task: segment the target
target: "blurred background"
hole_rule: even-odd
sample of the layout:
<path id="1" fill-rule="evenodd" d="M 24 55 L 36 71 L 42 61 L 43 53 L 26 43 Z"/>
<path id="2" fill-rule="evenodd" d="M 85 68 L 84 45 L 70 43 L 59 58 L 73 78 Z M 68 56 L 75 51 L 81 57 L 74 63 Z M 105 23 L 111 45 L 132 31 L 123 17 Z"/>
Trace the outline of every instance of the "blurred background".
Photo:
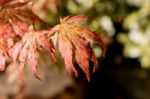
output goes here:
<path id="1" fill-rule="evenodd" d="M 63 17 L 70 15 L 80 15 L 89 16 L 91 19 L 85 25 L 98 33 L 102 38 L 104 42 L 107 47 L 107 51 L 105 59 L 102 59 L 102 52 L 101 48 L 94 43 L 92 45 L 94 51 L 99 61 L 99 69 L 93 74 L 91 74 L 91 82 L 87 82 L 85 75 L 80 68 L 76 68 L 79 70 L 79 75 L 77 78 L 73 78 L 69 77 L 66 71 L 65 66 L 61 57 L 60 58 L 60 53 L 57 53 L 58 64 L 53 64 L 49 55 L 45 52 L 41 53 L 39 62 L 40 68 L 39 70 L 42 81 L 39 81 L 33 77 L 27 67 L 24 72 L 26 81 L 26 85 L 22 84 L 16 77 L 16 68 L 15 64 L 10 64 L 6 71 L 0 73 L 0 99 L 150 99 L 150 0 L 37 0 L 33 8 L 34 13 L 36 14 L 44 20 L 49 23 L 50 26 L 53 26 L 59 23 L 60 16 Z"/>

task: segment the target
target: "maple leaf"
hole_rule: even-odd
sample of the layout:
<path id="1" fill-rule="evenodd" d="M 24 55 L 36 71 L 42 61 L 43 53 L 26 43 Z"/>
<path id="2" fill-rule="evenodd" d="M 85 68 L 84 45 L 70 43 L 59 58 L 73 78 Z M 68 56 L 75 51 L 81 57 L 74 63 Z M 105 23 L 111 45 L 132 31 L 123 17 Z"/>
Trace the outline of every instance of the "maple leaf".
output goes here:
<path id="1" fill-rule="evenodd" d="M 39 46 L 40 46 L 48 50 L 52 57 L 54 62 L 56 62 L 56 58 L 55 53 L 53 42 L 49 42 L 46 38 L 44 34 L 46 34 L 44 33 L 48 31 L 34 31 L 33 27 L 32 30 L 30 27 L 30 31 L 29 29 L 28 33 L 24 34 L 24 35 L 21 40 L 14 45 L 9 51 L 9 53 L 12 58 L 14 62 L 18 61 L 20 62 L 19 71 L 21 73 L 23 69 L 25 64 L 28 63 L 32 72 L 37 79 L 41 80 L 41 79 L 38 75 L 37 68 L 38 70 L 38 52 Z"/>
<path id="2" fill-rule="evenodd" d="M 77 77 L 78 73 L 73 64 L 73 56 L 75 55 L 76 60 L 79 65 L 81 68 L 85 73 L 88 80 L 89 82 L 90 80 L 89 60 L 91 60 L 94 64 L 93 72 L 95 71 L 98 65 L 98 62 L 96 57 L 92 49 L 88 40 L 89 39 L 96 42 L 97 43 L 102 47 L 104 51 L 103 52 L 103 56 L 104 58 L 106 49 L 102 40 L 99 35 L 95 33 L 95 32 L 91 30 L 86 27 L 81 26 L 78 24 L 76 23 L 83 22 L 84 22 L 88 20 L 88 17 L 82 16 L 75 16 L 71 17 L 65 17 L 64 19 L 60 19 L 60 23 L 61 24 L 57 25 L 51 29 L 50 28 L 49 35 L 49 36 L 53 36 L 56 33 L 58 33 L 58 44 L 60 53 L 63 58 L 66 65 L 66 68 L 68 71 L 70 75 L 73 71 Z"/>
<path id="3" fill-rule="evenodd" d="M 26 7 L 29 2 L 34 0 L 7 0 L 5 1 L 1 0 L 0 3 L 1 7 L 0 16 L 0 60 L 0 69 L 1 71 L 5 69 L 5 60 L 6 62 L 5 56 L 6 54 L 10 54 L 8 56 L 12 59 L 14 63 L 18 61 L 20 62 L 19 69 L 19 74 L 21 74 L 25 64 L 29 64 L 31 70 L 35 77 L 39 79 L 40 81 L 40 76 L 39 78 L 37 70 L 38 66 L 38 54 L 40 47 L 45 48 L 51 55 L 54 62 L 56 63 L 56 59 L 54 46 L 52 40 L 47 38 L 46 39 L 45 33 L 46 35 L 48 31 L 44 30 L 36 30 L 33 23 L 38 22 L 45 25 L 46 26 L 48 26 L 47 23 L 46 23 L 33 13 L 31 9 L 29 9 Z"/>
<path id="4" fill-rule="evenodd" d="M 33 0 L 8 0 L 6 3 L 1 6 L 2 7 L 0 13 L 0 18 L 2 22 L 3 20 L 3 23 L 9 24 L 9 26 L 11 29 L 12 30 L 10 34 L 13 34 L 21 36 L 25 34 L 23 33 L 26 33 L 30 25 L 34 25 L 34 23 L 38 22 L 46 26 L 47 28 L 48 26 L 48 24 L 46 23 L 32 12 L 32 10 L 28 8 L 28 4 L 33 3 Z"/>

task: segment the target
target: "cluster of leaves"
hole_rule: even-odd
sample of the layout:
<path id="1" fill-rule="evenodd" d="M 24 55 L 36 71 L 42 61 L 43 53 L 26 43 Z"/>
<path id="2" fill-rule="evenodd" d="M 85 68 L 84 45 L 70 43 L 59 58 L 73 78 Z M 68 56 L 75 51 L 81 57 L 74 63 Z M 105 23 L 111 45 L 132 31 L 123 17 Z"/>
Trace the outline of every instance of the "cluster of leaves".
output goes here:
<path id="1" fill-rule="evenodd" d="M 39 23 L 44 25 L 44 26 L 48 27 L 48 24 L 46 23 L 32 12 L 32 6 L 35 2 L 31 0 L 0 0 L 0 55 L 0 69 L 1 71 L 5 70 L 6 64 L 6 59 L 9 58 L 15 63 L 18 62 L 19 64 L 19 73 L 22 73 L 23 68 L 26 63 L 29 65 L 31 70 L 35 77 L 41 80 L 41 79 L 38 75 L 37 69 L 38 67 L 38 55 L 42 48 L 46 49 L 51 55 L 54 62 L 55 64 L 57 60 L 55 54 L 55 48 L 58 46 L 60 52 L 62 57 L 63 57 L 67 70 L 71 75 L 73 71 L 77 77 L 78 73 L 75 68 L 73 62 L 74 55 L 77 62 L 86 75 L 88 80 L 90 80 L 89 60 L 93 62 L 94 64 L 93 73 L 98 66 L 98 62 L 88 40 L 89 39 L 96 42 L 103 48 L 104 52 L 103 56 L 104 56 L 106 49 L 99 35 L 98 35 L 93 31 L 89 29 L 86 27 L 79 25 L 78 23 L 87 21 L 89 17 L 82 16 L 78 16 L 66 17 L 62 19 L 60 19 L 60 24 L 57 25 L 50 29 L 49 28 L 45 29 L 38 29 L 35 27 L 35 23 Z M 56 39 L 52 39 L 53 36 L 57 36 Z M 57 41 L 56 45 L 54 45 L 53 41 Z"/>

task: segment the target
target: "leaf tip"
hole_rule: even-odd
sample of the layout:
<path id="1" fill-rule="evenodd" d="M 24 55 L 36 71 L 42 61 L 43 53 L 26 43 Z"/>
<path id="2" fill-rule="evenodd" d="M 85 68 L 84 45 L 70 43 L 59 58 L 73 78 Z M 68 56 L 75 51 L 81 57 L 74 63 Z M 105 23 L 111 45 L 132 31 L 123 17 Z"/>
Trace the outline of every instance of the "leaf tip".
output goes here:
<path id="1" fill-rule="evenodd" d="M 37 72 L 33 72 L 34 77 L 40 81 L 42 81 L 41 77 L 39 76 Z"/>
<path id="2" fill-rule="evenodd" d="M 88 82 L 90 82 L 90 77 L 87 77 Z"/>

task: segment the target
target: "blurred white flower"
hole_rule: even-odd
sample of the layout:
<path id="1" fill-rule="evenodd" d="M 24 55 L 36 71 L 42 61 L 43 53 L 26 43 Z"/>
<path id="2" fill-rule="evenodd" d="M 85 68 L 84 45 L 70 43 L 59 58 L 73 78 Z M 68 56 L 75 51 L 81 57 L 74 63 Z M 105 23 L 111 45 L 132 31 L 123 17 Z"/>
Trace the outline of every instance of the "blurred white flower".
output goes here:
<path id="1" fill-rule="evenodd" d="M 134 30 L 130 30 L 129 34 L 128 34 L 130 39 L 132 39 L 130 40 L 137 44 L 140 44 L 142 46 L 149 44 L 149 40 L 150 42 L 149 37 L 147 37 L 145 33 L 144 33 L 139 29 L 135 30 L 137 29 L 132 29 Z"/>
<path id="2" fill-rule="evenodd" d="M 85 0 L 75 0 L 83 6 L 87 8 L 91 8 L 94 4 L 94 1 L 96 0 L 87 0 L 89 1 Z"/>
<path id="3" fill-rule="evenodd" d="M 115 34 L 115 30 L 111 19 L 109 16 L 103 16 L 99 21 L 101 26 L 102 26 L 103 29 L 107 31 L 108 36 L 113 36 Z"/>

